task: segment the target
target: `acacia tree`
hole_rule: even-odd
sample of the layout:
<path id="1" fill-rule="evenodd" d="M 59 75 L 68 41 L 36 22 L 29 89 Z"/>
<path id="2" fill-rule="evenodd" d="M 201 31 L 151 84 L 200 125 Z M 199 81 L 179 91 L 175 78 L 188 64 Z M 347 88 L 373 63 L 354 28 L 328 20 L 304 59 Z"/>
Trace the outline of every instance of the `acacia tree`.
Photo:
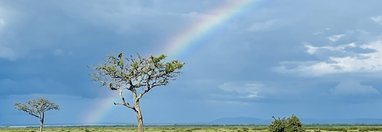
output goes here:
<path id="1" fill-rule="evenodd" d="M 35 117 L 39 118 L 40 124 L 40 132 L 42 132 L 43 131 L 44 123 L 45 112 L 51 110 L 59 110 L 59 106 L 57 104 L 53 103 L 48 100 L 44 98 L 38 98 L 30 100 L 29 101 L 24 104 L 25 103 L 16 103 L 15 106 L 16 109 L 22 111 L 26 112 L 31 115 Z"/>
<path id="2" fill-rule="evenodd" d="M 302 124 L 299 119 L 298 117 L 293 114 L 293 115 L 288 118 L 286 124 L 286 132 L 303 132 L 304 130 L 302 126 Z"/>
<path id="3" fill-rule="evenodd" d="M 118 56 L 109 56 L 103 64 L 95 66 L 95 69 L 92 75 L 94 80 L 101 83 L 101 85 L 106 86 L 110 90 L 114 91 L 118 91 L 121 102 L 114 102 L 114 105 L 120 105 L 128 108 L 133 110 L 136 114 L 138 132 L 143 132 L 144 130 L 142 112 L 141 112 L 139 103 L 142 97 L 147 93 L 154 88 L 159 86 L 163 86 L 168 84 L 170 80 L 174 80 L 180 72 L 179 70 L 183 67 L 184 63 L 174 60 L 165 62 L 166 55 L 161 55 L 156 57 L 152 56 L 145 58 L 140 56 L 134 57 L 132 56 L 125 58 L 121 52 Z M 131 94 L 131 100 L 126 100 L 124 92 L 127 91 Z"/>
<path id="4" fill-rule="evenodd" d="M 287 118 L 278 118 L 272 117 L 273 119 L 272 123 L 269 125 L 268 130 L 271 132 L 304 132 L 304 130 L 300 121 L 297 116 L 293 115 Z"/>

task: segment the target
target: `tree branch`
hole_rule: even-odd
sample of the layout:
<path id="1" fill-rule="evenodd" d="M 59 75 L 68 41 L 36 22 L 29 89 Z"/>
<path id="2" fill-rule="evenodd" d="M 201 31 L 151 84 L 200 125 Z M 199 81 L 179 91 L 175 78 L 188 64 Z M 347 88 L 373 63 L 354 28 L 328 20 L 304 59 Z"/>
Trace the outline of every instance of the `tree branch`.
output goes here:
<path id="1" fill-rule="evenodd" d="M 35 113 L 29 110 L 26 110 L 24 111 L 31 115 L 35 117 L 40 118 L 40 116 L 39 116 L 35 114 L 33 114 Z"/>
<path id="2" fill-rule="evenodd" d="M 121 88 L 119 91 L 119 95 L 122 101 L 122 103 L 115 103 L 114 101 L 114 105 L 120 105 L 125 106 L 129 108 L 134 109 L 134 107 L 133 107 L 127 102 L 126 101 L 123 95 L 123 91 Z"/>
<path id="3" fill-rule="evenodd" d="M 126 103 L 127 104 L 123 103 L 118 103 L 114 102 L 114 105 L 119 105 L 124 106 L 131 109 L 133 109 L 135 108 L 130 105 Z"/>
<path id="4" fill-rule="evenodd" d="M 136 99 L 135 101 L 137 102 L 141 101 L 140 100 L 143 96 L 144 95 L 152 89 L 150 88 L 149 88 L 145 90 L 141 93 L 139 95 Z"/>

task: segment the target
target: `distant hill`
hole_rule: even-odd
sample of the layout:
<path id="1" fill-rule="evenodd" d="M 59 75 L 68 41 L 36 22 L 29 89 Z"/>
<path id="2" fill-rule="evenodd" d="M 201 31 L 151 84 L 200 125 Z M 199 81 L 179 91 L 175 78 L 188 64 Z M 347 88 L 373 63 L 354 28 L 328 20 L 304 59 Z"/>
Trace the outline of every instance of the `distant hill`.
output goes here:
<path id="1" fill-rule="evenodd" d="M 365 118 L 349 119 L 318 119 L 306 118 L 302 118 L 304 119 L 300 119 L 303 124 L 382 124 L 382 119 Z M 253 125 L 251 124 L 258 125 L 266 125 L 270 124 L 272 120 L 271 118 L 267 120 L 266 119 L 262 119 L 249 117 L 223 117 L 225 118 L 220 118 L 212 121 L 207 124 L 227 125 Z"/>
<path id="2" fill-rule="evenodd" d="M 235 124 L 250 124 L 261 125 L 268 124 L 272 121 L 271 120 L 267 120 L 255 118 L 249 117 L 224 117 L 226 118 L 221 118 L 211 121 L 210 124 L 228 124 L 226 125 Z"/>
<path id="3" fill-rule="evenodd" d="M 208 122 L 184 122 L 178 123 L 180 122 L 174 123 L 175 122 L 169 123 L 153 123 L 147 122 L 144 124 L 149 125 L 162 126 L 171 125 L 268 125 L 272 122 L 272 118 L 266 119 L 262 119 L 250 117 L 225 117 L 223 118 L 219 118 L 215 120 Z M 382 119 L 372 118 L 366 118 L 344 119 L 323 119 L 307 118 L 304 118 L 300 119 L 303 124 L 316 124 L 327 125 L 325 124 L 331 125 L 329 124 L 338 125 L 356 125 L 356 124 L 360 125 L 364 124 L 365 125 L 371 125 L 382 124 Z M 110 123 L 106 123 L 84 124 L 80 123 L 60 124 L 49 124 L 45 125 L 48 127 L 61 126 L 132 126 L 136 123 L 134 122 L 125 123 L 121 122 L 117 123 L 112 123 L 108 122 Z M 37 126 L 37 124 L 0 124 L 0 127 L 18 127 Z"/>

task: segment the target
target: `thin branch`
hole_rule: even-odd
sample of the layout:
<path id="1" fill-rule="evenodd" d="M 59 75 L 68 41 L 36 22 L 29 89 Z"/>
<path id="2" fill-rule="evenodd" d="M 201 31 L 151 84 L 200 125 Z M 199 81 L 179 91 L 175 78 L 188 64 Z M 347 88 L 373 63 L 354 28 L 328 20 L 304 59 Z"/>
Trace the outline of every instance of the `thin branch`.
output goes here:
<path id="1" fill-rule="evenodd" d="M 119 95 L 122 101 L 122 103 L 115 103 L 114 101 L 114 105 L 120 105 L 125 106 L 132 109 L 135 107 L 133 107 L 127 102 L 126 101 L 123 95 L 123 90 L 120 89 L 119 91 Z"/>
<path id="2" fill-rule="evenodd" d="M 114 105 L 119 105 L 124 106 L 131 109 L 134 109 L 134 107 L 133 107 L 128 104 L 122 103 L 118 103 L 114 102 Z"/>

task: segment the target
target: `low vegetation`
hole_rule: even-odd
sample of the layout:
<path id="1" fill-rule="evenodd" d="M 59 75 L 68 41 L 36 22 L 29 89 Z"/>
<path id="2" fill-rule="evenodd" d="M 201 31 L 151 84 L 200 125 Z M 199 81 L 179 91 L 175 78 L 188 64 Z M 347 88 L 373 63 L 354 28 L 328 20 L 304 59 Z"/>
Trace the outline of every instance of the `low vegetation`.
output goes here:
<path id="1" fill-rule="evenodd" d="M 166 125 L 162 126 L 154 125 L 148 126 L 144 128 L 144 131 L 149 132 L 382 132 L 382 125 L 358 125 L 344 124 L 346 125 L 334 124 L 335 125 L 330 124 L 326 125 L 318 124 L 305 125 L 303 126 L 298 117 L 294 115 L 287 118 L 277 118 L 273 117 L 273 121 L 268 125 Z M 51 126 L 43 130 L 46 132 L 117 132 L 126 131 L 130 132 L 139 131 L 135 125 L 117 125 L 115 126 L 83 126 L 53 127 Z M 9 127 L 0 128 L 0 132 L 37 132 L 39 127 L 13 128 Z"/>
<path id="2" fill-rule="evenodd" d="M 270 132 L 267 126 L 251 126 L 247 125 L 243 126 L 225 126 L 220 126 L 150 126 L 145 128 L 145 131 L 150 132 Z M 371 125 L 367 126 L 363 125 L 347 125 L 343 126 L 339 125 L 309 125 L 305 127 L 305 132 L 382 132 L 382 126 L 378 125 Z M 133 132 L 138 130 L 134 127 L 53 127 L 55 128 L 50 127 L 45 129 L 45 132 L 114 132 L 129 131 Z M 36 132 L 39 130 L 35 128 L 0 128 L 0 132 Z"/>
<path id="3" fill-rule="evenodd" d="M 304 130 L 300 121 L 297 116 L 293 115 L 287 118 L 277 118 L 273 117 L 274 120 L 272 122 L 269 126 L 268 128 L 270 132 L 304 132 Z"/>

